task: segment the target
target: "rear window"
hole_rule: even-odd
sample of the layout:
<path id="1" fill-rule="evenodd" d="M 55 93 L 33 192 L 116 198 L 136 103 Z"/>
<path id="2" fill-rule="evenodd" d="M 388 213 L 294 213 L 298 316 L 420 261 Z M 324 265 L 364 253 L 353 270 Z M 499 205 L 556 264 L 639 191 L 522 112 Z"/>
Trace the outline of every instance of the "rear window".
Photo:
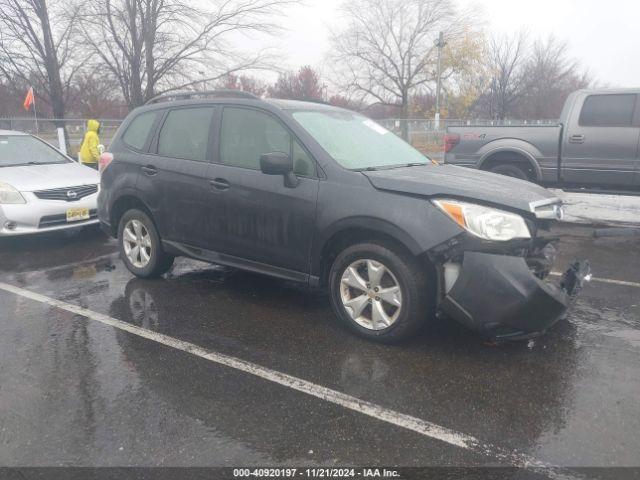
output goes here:
<path id="1" fill-rule="evenodd" d="M 68 158 L 45 142 L 29 135 L 0 135 L 0 167 L 23 165 L 30 165 L 49 164 L 66 163 L 70 161 Z"/>
<path id="2" fill-rule="evenodd" d="M 609 95 L 596 95 L 588 96 L 585 101 L 581 112 L 579 122 L 581 126 L 631 126 L 633 122 L 633 118 L 636 101 L 636 94 L 611 94 Z"/>
<path id="3" fill-rule="evenodd" d="M 159 112 L 157 111 L 152 111 L 150 112 L 142 113 L 133 119 L 122 138 L 125 144 L 137 150 L 143 150 L 147 144 L 154 123 Z"/>
<path id="4" fill-rule="evenodd" d="M 196 108 L 182 108 L 169 111 L 159 136 L 158 145 L 158 155 L 189 160 L 206 161 L 207 150 L 213 114 L 213 107 L 200 107 Z"/>

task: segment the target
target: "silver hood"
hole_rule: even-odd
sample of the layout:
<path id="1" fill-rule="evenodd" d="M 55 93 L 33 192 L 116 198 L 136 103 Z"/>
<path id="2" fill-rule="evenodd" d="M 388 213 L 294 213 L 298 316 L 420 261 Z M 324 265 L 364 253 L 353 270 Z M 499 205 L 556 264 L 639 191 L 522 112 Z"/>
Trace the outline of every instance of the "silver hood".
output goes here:
<path id="1" fill-rule="evenodd" d="M 6 167 L 0 168 L 0 182 L 9 184 L 21 192 L 30 192 L 34 191 L 85 185 L 96 185 L 100 183 L 100 177 L 98 172 L 90 168 L 74 162 L 59 164 L 33 165 Z"/>

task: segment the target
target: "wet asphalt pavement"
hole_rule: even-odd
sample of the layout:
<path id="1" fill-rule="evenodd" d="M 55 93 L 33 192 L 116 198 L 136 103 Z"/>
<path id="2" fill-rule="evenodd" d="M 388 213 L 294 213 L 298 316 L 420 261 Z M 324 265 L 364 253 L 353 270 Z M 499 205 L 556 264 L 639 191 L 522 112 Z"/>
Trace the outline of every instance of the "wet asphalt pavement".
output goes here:
<path id="1" fill-rule="evenodd" d="M 61 235 L 0 241 L 0 281 L 188 342 L 267 367 L 433 423 L 511 451 L 519 451 L 548 464 L 564 466 L 640 466 L 640 284 L 640 237 L 592 239 L 588 227 L 564 229 L 559 266 L 577 258 L 590 258 L 595 277 L 619 283 L 593 282 L 584 289 L 569 317 L 536 341 L 493 346 L 449 320 L 437 320 L 414 340 L 399 346 L 376 345 L 347 333 L 333 317 L 326 297 L 285 282 L 182 259 L 164 279 L 150 281 L 135 279 L 118 259 L 116 244 L 94 228 L 73 236 Z M 148 466 L 329 465 L 496 465 L 502 463 L 492 455 L 455 446 L 357 412 L 23 296 L 0 289 L 0 465 Z"/>

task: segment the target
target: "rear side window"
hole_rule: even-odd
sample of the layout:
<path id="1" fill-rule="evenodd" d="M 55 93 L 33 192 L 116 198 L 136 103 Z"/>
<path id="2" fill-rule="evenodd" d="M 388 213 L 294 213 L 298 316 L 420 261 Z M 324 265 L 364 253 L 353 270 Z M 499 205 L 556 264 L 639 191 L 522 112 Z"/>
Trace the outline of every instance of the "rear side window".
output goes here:
<path id="1" fill-rule="evenodd" d="M 596 95 L 588 96 L 584 102 L 580 116 L 579 122 L 581 126 L 631 126 L 633 122 L 633 118 L 636 101 L 636 94 L 611 94 L 609 95 Z"/>
<path id="2" fill-rule="evenodd" d="M 159 136 L 158 145 L 158 154 L 164 156 L 189 160 L 206 161 L 213 111 L 213 107 L 199 107 L 195 108 L 184 108 L 171 110 L 167 116 Z"/>
<path id="3" fill-rule="evenodd" d="M 265 153 L 281 152 L 291 156 L 293 160 L 294 173 L 298 175 L 316 177 L 315 163 L 299 143 L 280 122 L 268 114 L 254 110 L 242 108 L 224 107 L 220 141 L 220 156 L 223 164 L 256 170 L 260 170 L 260 157 Z"/>
<path id="4" fill-rule="evenodd" d="M 159 112 L 157 111 L 152 111 L 150 112 L 142 113 L 133 119 L 122 138 L 125 144 L 137 150 L 143 150 L 146 145 L 154 123 Z"/>

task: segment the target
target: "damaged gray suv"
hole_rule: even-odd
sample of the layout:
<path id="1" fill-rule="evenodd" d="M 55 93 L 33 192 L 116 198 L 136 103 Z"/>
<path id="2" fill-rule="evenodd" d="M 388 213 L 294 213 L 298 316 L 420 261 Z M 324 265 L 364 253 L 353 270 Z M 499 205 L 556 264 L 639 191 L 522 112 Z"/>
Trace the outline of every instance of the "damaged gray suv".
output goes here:
<path id="1" fill-rule="evenodd" d="M 157 277 L 170 269 L 176 256 L 184 256 L 328 289 L 335 314 L 348 328 L 368 338 L 392 343 L 414 334 L 437 313 L 444 314 L 489 337 L 500 339 L 525 338 L 543 333 L 563 315 L 590 272 L 587 262 L 575 262 L 555 284 L 548 280 L 555 252 L 547 229 L 562 215 L 562 203 L 545 189 L 530 183 L 494 174 L 436 164 L 378 124 L 354 112 L 318 103 L 256 98 L 244 92 L 216 91 L 163 96 L 132 112 L 119 129 L 101 163 L 102 174 L 98 213 L 103 228 L 119 240 L 122 258 L 130 271 L 138 277 Z"/>

